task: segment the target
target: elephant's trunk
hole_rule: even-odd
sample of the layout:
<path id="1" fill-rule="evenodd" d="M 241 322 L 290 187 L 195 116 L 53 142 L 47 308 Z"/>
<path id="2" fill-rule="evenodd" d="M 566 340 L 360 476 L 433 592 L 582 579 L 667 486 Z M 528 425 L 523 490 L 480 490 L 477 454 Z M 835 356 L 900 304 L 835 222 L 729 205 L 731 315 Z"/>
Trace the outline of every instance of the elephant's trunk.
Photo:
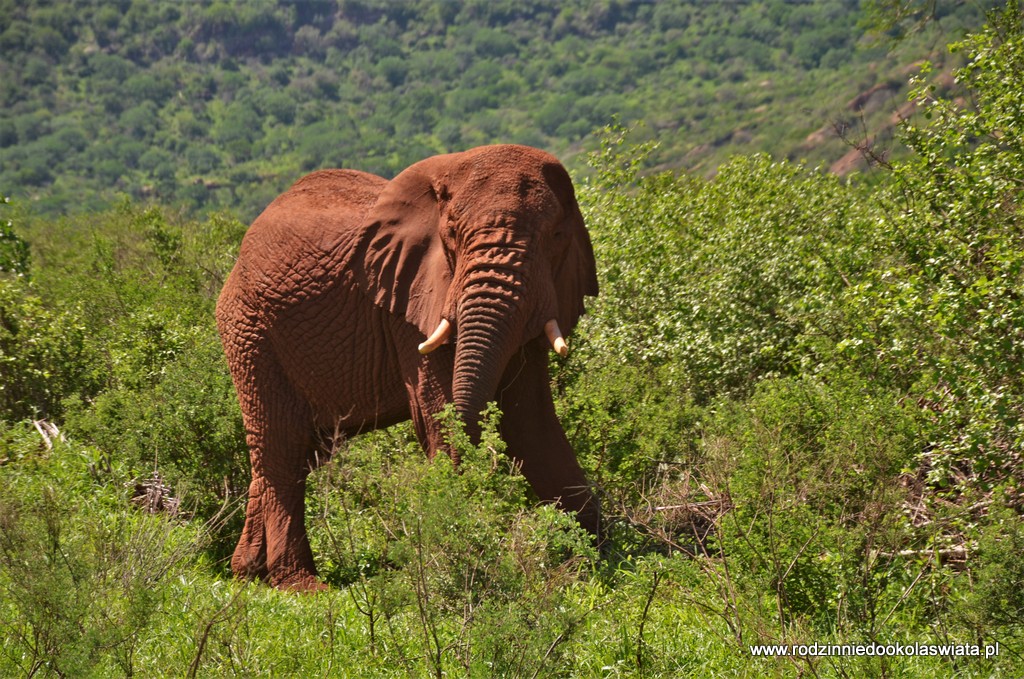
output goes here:
<path id="1" fill-rule="evenodd" d="M 453 397 L 456 408 L 474 439 L 478 436 L 480 415 L 489 401 L 494 400 L 499 382 L 510 358 L 523 339 L 524 310 L 520 277 L 497 275 L 493 269 L 480 275 L 472 276 L 458 314 L 453 387 Z"/>

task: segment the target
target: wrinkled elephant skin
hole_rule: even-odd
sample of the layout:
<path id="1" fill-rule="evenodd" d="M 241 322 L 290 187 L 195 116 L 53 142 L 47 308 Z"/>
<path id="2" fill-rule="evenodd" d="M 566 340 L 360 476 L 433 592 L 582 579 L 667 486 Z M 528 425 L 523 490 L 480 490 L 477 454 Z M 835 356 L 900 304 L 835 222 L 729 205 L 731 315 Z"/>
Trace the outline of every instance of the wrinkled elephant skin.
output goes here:
<path id="1" fill-rule="evenodd" d="M 594 256 L 568 173 L 554 157 L 532 148 L 502 144 L 429 158 L 406 169 L 391 181 L 358 171 L 326 170 L 306 175 L 268 206 L 251 226 L 217 304 L 218 327 L 240 403 L 251 454 L 252 474 L 244 530 L 231 562 L 236 575 L 261 578 L 280 588 L 320 589 L 304 522 L 304 485 L 326 435 L 338 432 L 350 435 L 410 419 L 428 456 L 447 450 L 435 414 L 451 401 L 476 437 L 479 415 L 489 401 L 497 401 L 504 414 L 500 432 L 538 498 L 576 512 L 580 524 L 597 534 L 600 510 L 556 416 L 548 376 L 549 349 L 564 355 L 567 347 L 562 333 L 570 333 L 583 311 L 583 296 L 597 294 Z"/>

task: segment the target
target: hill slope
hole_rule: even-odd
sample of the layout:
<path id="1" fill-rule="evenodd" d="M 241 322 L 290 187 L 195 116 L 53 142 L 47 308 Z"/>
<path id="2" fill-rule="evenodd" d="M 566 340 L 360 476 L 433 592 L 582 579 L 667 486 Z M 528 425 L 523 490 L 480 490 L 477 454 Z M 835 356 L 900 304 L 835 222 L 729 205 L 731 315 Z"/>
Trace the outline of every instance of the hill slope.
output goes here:
<path id="1" fill-rule="evenodd" d="M 233 207 L 249 218 L 303 171 L 326 166 L 351 166 L 389 176 L 426 155 L 497 141 L 543 146 L 571 161 L 593 130 L 613 119 L 646 122 L 645 134 L 661 142 L 651 164 L 710 172 L 731 153 L 763 151 L 831 166 L 850 150 L 833 134 L 834 121 L 883 126 L 899 105 L 907 77 L 903 63 L 926 55 L 929 45 L 918 40 L 899 58 L 863 38 L 859 3 L 840 0 L 803 4 L 772 0 L 756 3 L 513 0 L 464 2 L 363 0 L 312 0 L 290 3 L 59 0 L 24 3 L 0 1 L 0 187 L 15 198 L 31 198 L 43 213 L 102 207 L 122 192 L 196 210 Z M 975 4 L 943 18 L 945 30 L 980 22 L 981 10 Z"/>

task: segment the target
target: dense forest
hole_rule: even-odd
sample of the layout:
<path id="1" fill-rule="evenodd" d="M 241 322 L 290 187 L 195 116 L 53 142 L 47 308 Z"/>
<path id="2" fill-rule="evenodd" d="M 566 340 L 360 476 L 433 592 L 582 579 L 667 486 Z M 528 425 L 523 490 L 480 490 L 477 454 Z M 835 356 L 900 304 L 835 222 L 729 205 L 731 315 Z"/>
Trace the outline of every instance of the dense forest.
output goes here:
<path id="1" fill-rule="evenodd" d="M 215 2 L 50 0 L 29 3 L 2 0 L 0 14 L 0 186 L 15 198 L 31 200 L 36 210 L 53 213 L 110 206 L 121 194 L 193 210 L 232 207 L 247 221 L 302 172 L 321 167 L 353 167 L 390 177 L 421 157 L 497 141 L 523 143 L 553 150 L 582 172 L 590 132 L 613 121 L 644 121 L 647 137 L 660 141 L 649 166 L 711 172 L 732 153 L 770 152 L 776 156 L 831 166 L 850 152 L 834 131 L 837 127 L 855 139 L 886 137 L 905 100 L 907 65 L 929 56 L 943 60 L 936 31 L 914 33 L 913 48 L 889 53 L 887 40 L 864 35 L 865 14 L 856 1 L 716 3 L 691 2 L 506 0 L 450 1 L 332 0 Z M 937 2 L 929 23 L 948 37 L 982 21 L 985 2 Z M 858 157 L 855 152 L 838 169 L 849 172 Z"/>
<path id="2" fill-rule="evenodd" d="M 1 2 L 0 216 L 0 676 L 370 676 L 573 677 L 784 676 L 1020 676 L 1024 659 L 1024 10 L 1008 0 L 986 15 L 973 3 L 891 0 L 863 3 L 701 3 L 343 2 L 290 3 Z M 340 442 L 331 461 L 311 476 L 307 499 L 310 540 L 328 592 L 302 596 L 231 578 L 227 560 L 240 532 L 249 465 L 239 409 L 215 329 L 212 310 L 253 211 L 302 172 L 326 163 L 392 173 L 429 153 L 494 140 L 536 143 L 566 156 L 595 249 L 601 292 L 572 336 L 568 358 L 552 357 L 552 382 L 565 431 L 603 502 L 609 536 L 600 551 L 569 516 L 537 502 L 503 453 L 492 415 L 478 444 L 447 422 L 462 465 L 425 460 L 408 423 Z M 851 114 L 849 137 L 802 149 L 809 132 L 831 127 L 830 101 Z M 852 150 L 864 169 L 859 178 L 825 170 Z M 697 145 L 729 130 L 729 141 L 695 153 Z M 882 91 L 906 93 L 889 110 Z"/>

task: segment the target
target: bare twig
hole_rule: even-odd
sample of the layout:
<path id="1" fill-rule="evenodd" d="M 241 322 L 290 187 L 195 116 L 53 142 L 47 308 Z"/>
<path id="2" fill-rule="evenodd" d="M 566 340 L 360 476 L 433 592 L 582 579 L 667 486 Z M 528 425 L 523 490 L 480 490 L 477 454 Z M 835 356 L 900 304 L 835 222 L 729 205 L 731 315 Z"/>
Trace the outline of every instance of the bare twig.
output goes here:
<path id="1" fill-rule="evenodd" d="M 214 626 L 229 619 L 237 602 L 238 602 L 246 588 L 239 587 L 229 600 L 208 620 L 201 633 L 197 647 L 196 654 L 190 665 L 187 676 L 191 679 L 195 678 L 198 672 L 202 657 Z"/>
<path id="2" fill-rule="evenodd" d="M 651 606 L 658 586 L 661 580 L 662 574 L 660 571 L 654 571 L 652 578 L 652 584 L 643 611 L 638 629 L 637 652 L 636 651 L 637 668 L 642 671 L 644 665 L 643 650 L 645 645 L 644 634 L 644 630 Z"/>
<path id="3" fill-rule="evenodd" d="M 884 627 L 888 621 L 902 604 L 925 574 L 930 568 L 930 564 L 926 564 L 920 571 L 916 578 L 914 580 L 904 591 L 900 598 L 881 622 L 879 628 Z"/>

